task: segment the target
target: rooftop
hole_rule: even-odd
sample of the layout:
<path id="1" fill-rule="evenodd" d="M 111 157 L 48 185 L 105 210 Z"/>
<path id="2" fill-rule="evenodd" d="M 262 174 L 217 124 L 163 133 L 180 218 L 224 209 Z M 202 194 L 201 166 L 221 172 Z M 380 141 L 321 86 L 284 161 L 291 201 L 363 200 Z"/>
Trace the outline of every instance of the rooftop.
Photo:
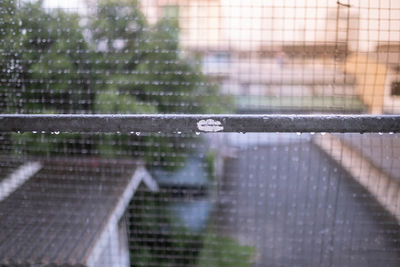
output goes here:
<path id="1" fill-rule="evenodd" d="M 133 174 L 141 163 L 130 160 L 112 160 L 84 158 L 58 158 L 41 161 L 42 169 L 35 174 L 0 203 L 0 266 L 28 265 L 37 264 L 41 266 L 82 266 L 86 265 L 95 245 L 122 196 L 133 178 Z"/>

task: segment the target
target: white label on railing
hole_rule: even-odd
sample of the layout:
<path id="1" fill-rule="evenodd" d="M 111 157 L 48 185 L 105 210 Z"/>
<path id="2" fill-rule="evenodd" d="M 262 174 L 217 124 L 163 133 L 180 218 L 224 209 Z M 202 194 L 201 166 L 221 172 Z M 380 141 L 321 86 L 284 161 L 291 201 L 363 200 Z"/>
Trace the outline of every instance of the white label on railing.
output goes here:
<path id="1" fill-rule="evenodd" d="M 220 121 L 217 121 L 212 119 L 209 119 L 205 120 L 201 120 L 197 122 L 197 126 L 200 131 L 209 132 L 216 132 L 221 131 L 224 129 Z"/>

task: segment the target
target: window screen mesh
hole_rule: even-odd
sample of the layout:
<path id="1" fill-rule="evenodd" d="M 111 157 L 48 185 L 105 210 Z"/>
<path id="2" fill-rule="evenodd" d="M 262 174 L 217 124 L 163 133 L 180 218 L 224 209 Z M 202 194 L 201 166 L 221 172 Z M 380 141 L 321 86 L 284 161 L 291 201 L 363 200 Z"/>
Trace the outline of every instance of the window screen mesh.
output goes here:
<path id="1" fill-rule="evenodd" d="M 398 128 L 389 133 L 203 133 L 145 131 L 102 133 L 44 131 L 39 127 L 31 132 L 0 132 L 0 266 L 377 266 L 400 266 L 400 137 Z M 113 0 L 59 1 L 0 0 L 0 114 L 365 114 L 376 115 L 400 113 L 400 3 L 395 0 L 365 1 L 358 0 L 324 1 L 303 0 L 289 1 L 255 0 Z"/>

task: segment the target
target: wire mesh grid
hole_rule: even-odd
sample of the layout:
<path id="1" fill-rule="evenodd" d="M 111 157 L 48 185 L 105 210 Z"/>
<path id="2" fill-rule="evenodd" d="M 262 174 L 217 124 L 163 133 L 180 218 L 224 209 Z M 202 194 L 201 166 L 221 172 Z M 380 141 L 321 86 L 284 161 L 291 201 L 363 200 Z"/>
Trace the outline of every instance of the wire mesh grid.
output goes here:
<path id="1" fill-rule="evenodd" d="M 400 153 L 400 3 L 395 0 L 366 1 L 356 0 L 327 1 L 305 0 L 287 1 L 257 0 L 106 0 L 66 1 L 2 0 L 0 7 L 0 266 L 400 266 Z"/>

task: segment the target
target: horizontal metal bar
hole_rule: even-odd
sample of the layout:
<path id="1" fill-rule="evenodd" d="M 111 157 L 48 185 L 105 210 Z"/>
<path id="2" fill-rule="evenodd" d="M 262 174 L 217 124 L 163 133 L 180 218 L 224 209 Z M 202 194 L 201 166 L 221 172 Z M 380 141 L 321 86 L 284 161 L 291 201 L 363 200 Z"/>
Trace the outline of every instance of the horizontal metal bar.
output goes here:
<path id="1" fill-rule="evenodd" d="M 24 132 L 28 131 L 63 132 L 110 132 L 163 132 L 167 133 L 178 132 L 293 132 L 394 132 L 400 132 L 400 115 L 383 115 L 379 116 L 371 115 L 230 115 L 178 115 L 174 114 L 156 115 L 77 115 L 73 114 L 53 115 L 1 114 L 0 119 L 0 132 Z"/>

